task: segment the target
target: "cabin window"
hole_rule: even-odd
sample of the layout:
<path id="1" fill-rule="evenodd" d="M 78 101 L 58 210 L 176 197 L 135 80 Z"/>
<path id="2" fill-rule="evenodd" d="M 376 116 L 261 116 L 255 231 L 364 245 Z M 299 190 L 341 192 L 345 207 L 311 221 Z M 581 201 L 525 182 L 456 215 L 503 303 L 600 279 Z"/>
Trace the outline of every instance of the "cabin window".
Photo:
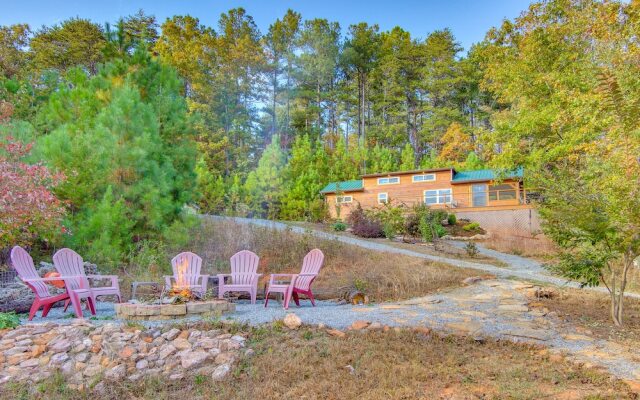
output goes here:
<path id="1" fill-rule="evenodd" d="M 379 193 L 378 196 L 378 204 L 388 203 L 388 193 Z"/>
<path id="2" fill-rule="evenodd" d="M 398 177 L 387 177 L 383 178 L 378 178 L 378 180 L 377 180 L 379 185 L 393 184 L 397 184 L 400 183 L 400 178 Z"/>
<path id="3" fill-rule="evenodd" d="M 510 184 L 502 184 L 498 185 L 489 185 L 489 201 L 506 200 L 511 200 L 516 199 L 516 190 L 514 186 Z"/>
<path id="4" fill-rule="evenodd" d="M 417 182 L 428 182 L 437 180 L 435 174 L 422 174 L 420 175 L 413 175 L 412 178 L 412 182 L 416 183 Z"/>
<path id="5" fill-rule="evenodd" d="M 353 199 L 352 200 L 352 196 L 337 196 L 336 199 L 336 203 L 339 204 L 352 203 Z"/>
<path id="6" fill-rule="evenodd" d="M 425 204 L 429 205 L 440 204 L 450 204 L 452 201 L 452 189 L 438 189 L 436 190 L 428 190 L 424 191 L 424 200 Z"/>

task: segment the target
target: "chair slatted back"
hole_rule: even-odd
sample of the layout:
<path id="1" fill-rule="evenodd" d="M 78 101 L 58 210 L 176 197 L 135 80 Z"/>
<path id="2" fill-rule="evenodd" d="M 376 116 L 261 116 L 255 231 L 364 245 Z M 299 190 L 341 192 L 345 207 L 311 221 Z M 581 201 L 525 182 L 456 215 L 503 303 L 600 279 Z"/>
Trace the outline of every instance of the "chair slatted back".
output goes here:
<path id="1" fill-rule="evenodd" d="M 301 274 L 311 274 L 314 276 L 299 276 L 296 281 L 295 288 L 303 290 L 308 290 L 314 278 L 318 275 L 323 263 L 324 255 L 321 250 L 317 249 L 313 249 L 305 256 L 303 260 L 303 264 L 301 270 Z"/>
<path id="2" fill-rule="evenodd" d="M 70 276 L 85 276 L 84 265 L 83 259 L 79 254 L 72 250 L 67 248 L 63 248 L 54 254 L 53 259 L 54 265 L 56 269 L 60 274 L 61 277 Z M 89 288 L 88 279 L 84 278 L 82 279 L 73 279 L 68 282 L 69 289 L 73 290 L 81 288 Z"/>
<path id="3" fill-rule="evenodd" d="M 174 278 L 177 286 L 197 286 L 201 274 L 202 258 L 191 252 L 182 252 L 173 258 L 171 261 Z"/>
<path id="4" fill-rule="evenodd" d="M 231 257 L 230 261 L 231 267 L 232 283 L 234 284 L 247 285 L 252 284 L 258 269 L 259 261 L 259 257 L 253 252 L 246 250 L 242 250 Z"/>
<path id="5" fill-rule="evenodd" d="M 19 246 L 15 246 L 11 251 L 10 256 L 13 268 L 15 269 L 21 279 L 36 279 L 40 278 L 35 268 L 33 260 L 26 250 Z M 40 298 L 52 297 L 44 282 L 31 282 L 27 284 L 31 286 Z"/>

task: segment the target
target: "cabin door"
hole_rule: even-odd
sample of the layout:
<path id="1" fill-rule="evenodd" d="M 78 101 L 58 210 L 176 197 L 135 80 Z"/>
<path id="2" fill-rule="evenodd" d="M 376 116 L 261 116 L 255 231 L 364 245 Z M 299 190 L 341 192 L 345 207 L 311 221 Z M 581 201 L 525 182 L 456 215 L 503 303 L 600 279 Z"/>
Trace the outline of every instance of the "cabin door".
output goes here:
<path id="1" fill-rule="evenodd" d="M 487 184 L 473 184 L 472 187 L 472 203 L 473 207 L 483 207 L 487 206 Z"/>

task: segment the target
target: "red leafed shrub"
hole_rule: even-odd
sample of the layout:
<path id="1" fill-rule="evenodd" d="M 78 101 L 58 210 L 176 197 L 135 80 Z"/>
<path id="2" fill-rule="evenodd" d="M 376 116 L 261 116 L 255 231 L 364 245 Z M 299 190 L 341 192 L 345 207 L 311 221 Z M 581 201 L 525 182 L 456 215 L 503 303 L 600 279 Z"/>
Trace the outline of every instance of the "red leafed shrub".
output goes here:
<path id="1" fill-rule="evenodd" d="M 64 179 L 63 175 L 53 173 L 45 166 L 41 164 L 28 164 L 21 160 L 30 152 L 32 145 L 19 143 L 9 137 L 4 140 L 0 140 L 0 249 L 15 245 L 30 245 L 40 241 L 51 241 L 63 232 L 62 220 L 65 210 L 62 202 L 52 193 L 52 189 Z"/>
<path id="2" fill-rule="evenodd" d="M 364 211 L 360 205 L 358 205 L 347 218 L 348 222 L 351 226 L 353 234 L 361 237 L 370 238 L 377 238 L 384 237 L 383 227 L 381 222 L 368 216 Z"/>

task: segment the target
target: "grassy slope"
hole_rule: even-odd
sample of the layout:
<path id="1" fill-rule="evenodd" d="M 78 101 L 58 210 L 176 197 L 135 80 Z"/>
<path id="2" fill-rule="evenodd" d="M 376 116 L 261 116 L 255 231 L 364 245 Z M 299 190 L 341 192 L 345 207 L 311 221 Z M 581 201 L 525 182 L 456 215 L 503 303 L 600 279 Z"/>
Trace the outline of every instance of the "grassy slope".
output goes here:
<path id="1" fill-rule="evenodd" d="M 367 293 L 374 301 L 398 300 L 421 296 L 458 285 L 465 277 L 477 275 L 477 271 L 467 270 L 400 255 L 368 250 L 335 241 L 319 239 L 310 235 L 301 235 L 286 231 L 276 231 L 260 227 L 244 225 L 226 221 L 205 222 L 195 236 L 190 250 L 202 256 L 208 272 L 218 271 L 228 272 L 228 258 L 240 249 L 248 249 L 260 255 L 260 272 L 266 275 L 270 273 L 299 273 L 302 260 L 308 251 L 314 248 L 320 248 L 325 255 L 325 262 L 320 275 L 314 283 L 314 289 L 321 298 L 338 298 L 357 282 L 359 287 L 364 286 Z"/>

